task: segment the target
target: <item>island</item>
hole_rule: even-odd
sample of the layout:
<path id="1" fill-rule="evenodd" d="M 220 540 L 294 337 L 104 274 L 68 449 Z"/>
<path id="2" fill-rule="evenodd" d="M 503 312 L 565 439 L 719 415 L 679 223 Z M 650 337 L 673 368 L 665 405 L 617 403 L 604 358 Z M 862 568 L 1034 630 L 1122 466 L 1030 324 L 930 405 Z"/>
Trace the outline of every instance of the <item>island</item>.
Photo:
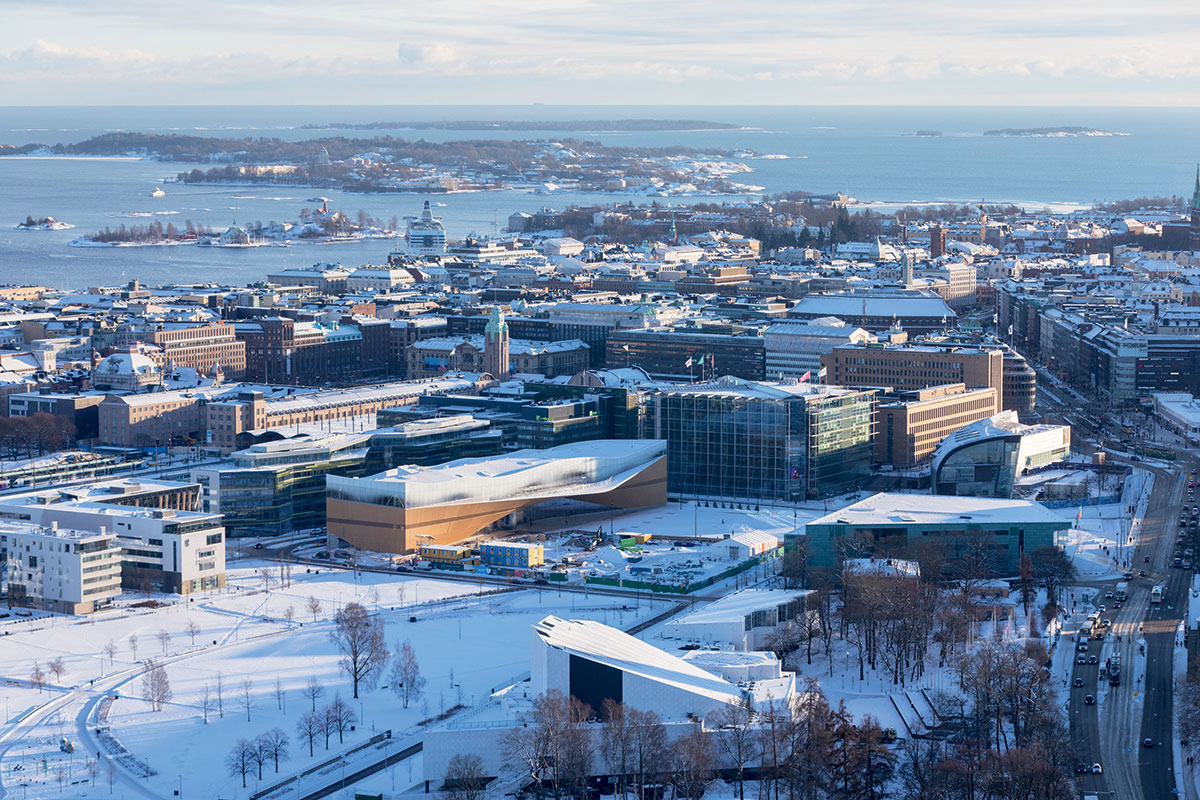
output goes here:
<path id="1" fill-rule="evenodd" d="M 54 230 L 63 230 L 73 228 L 74 225 L 57 220 L 52 217 L 44 217 L 39 219 L 35 219 L 30 215 L 22 222 L 13 227 L 17 230 L 39 231 Z"/>
<path id="2" fill-rule="evenodd" d="M 943 132 L 936 130 L 921 129 L 923 130 L 917 130 L 915 135 L 919 137 L 939 137 L 943 136 Z"/>
<path id="3" fill-rule="evenodd" d="M 441 142 L 415 141 L 389 136 L 362 138 L 331 136 L 295 141 L 263 137 L 220 138 L 190 135 L 111 132 L 75 144 L 21 145 L 13 154 L 49 154 L 136 157 L 173 162 L 193 162 L 206 165 L 178 174 L 176 181 L 193 184 L 273 185 L 338 189 L 353 192 L 449 193 L 463 191 L 515 190 L 543 194 L 566 191 L 652 196 L 732 195 L 760 193 L 764 187 L 736 182 L 733 177 L 754 171 L 743 159 L 758 157 L 749 151 L 732 152 L 714 148 L 617 146 L 570 138 L 551 140 L 466 140 Z"/>
<path id="4" fill-rule="evenodd" d="M 1061 126 L 1057 127 L 1025 128 L 1011 128 L 997 129 L 984 131 L 983 136 L 1026 137 L 1047 137 L 1051 138 L 1089 136 L 1105 137 L 1129 135 L 1094 128 L 1077 126 Z"/>
<path id="5" fill-rule="evenodd" d="M 617 119 L 613 120 L 490 120 L 408 121 L 390 121 L 359 123 L 340 122 L 298 125 L 298 130 L 440 130 L 463 131 L 498 130 L 509 131 L 619 132 L 653 131 L 658 132 L 692 132 L 716 130 L 738 130 L 744 127 L 735 124 L 689 119 Z"/>
<path id="6" fill-rule="evenodd" d="M 265 225 L 260 221 L 239 226 L 234 223 L 221 233 L 206 226 L 195 226 L 189 219 L 181 230 L 171 222 L 165 225 L 158 220 L 142 225 L 127 226 L 123 224 L 116 229 L 108 228 L 76 238 L 67 244 L 74 247 L 110 247 L 194 245 L 208 247 L 233 247 L 238 248 L 272 246 L 288 247 L 294 244 L 327 244 L 356 242 L 366 239 L 387 239 L 397 237 L 398 219 L 394 217 L 385 223 L 360 210 L 353 221 L 341 211 L 331 210 L 325 202 L 318 208 L 302 208 L 296 222 L 272 222 Z"/>

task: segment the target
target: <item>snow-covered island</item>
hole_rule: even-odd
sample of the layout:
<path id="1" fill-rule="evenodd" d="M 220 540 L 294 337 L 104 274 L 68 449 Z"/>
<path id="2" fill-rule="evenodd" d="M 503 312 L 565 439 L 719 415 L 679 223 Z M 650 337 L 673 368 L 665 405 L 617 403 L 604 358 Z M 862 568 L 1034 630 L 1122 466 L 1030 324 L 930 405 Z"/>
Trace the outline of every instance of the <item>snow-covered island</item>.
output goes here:
<path id="1" fill-rule="evenodd" d="M 108 228 L 73 239 L 68 245 L 74 247 L 115 247 L 196 245 L 210 247 L 252 247 L 271 246 L 288 247 L 294 244 L 323 244 L 357 242 L 366 239 L 383 239 L 395 237 L 399 220 L 381 221 L 360 210 L 354 222 L 340 210 L 330 210 L 324 202 L 320 208 L 302 208 L 296 222 L 272 222 L 265 225 L 260 221 L 244 225 L 231 224 L 225 231 L 219 232 L 205 226 L 195 226 L 188 222 L 182 231 L 172 223 L 165 225 L 157 219 L 146 225 L 120 226 L 116 229 Z"/>
<path id="2" fill-rule="evenodd" d="M 1045 137 L 1050 138 L 1088 136 L 1095 137 L 1126 136 L 1130 134 L 1107 131 L 1095 128 L 1076 126 L 1061 126 L 1057 127 L 1023 128 L 1011 128 L 997 129 L 984 131 L 983 136 L 1028 137 Z"/>
<path id="3" fill-rule="evenodd" d="M 52 217 L 44 217 L 39 219 L 35 219 L 31 216 L 27 216 L 26 220 L 13 227 L 17 230 L 42 231 L 49 230 L 61 230 L 70 229 L 76 226 L 71 224 L 57 220 Z"/>

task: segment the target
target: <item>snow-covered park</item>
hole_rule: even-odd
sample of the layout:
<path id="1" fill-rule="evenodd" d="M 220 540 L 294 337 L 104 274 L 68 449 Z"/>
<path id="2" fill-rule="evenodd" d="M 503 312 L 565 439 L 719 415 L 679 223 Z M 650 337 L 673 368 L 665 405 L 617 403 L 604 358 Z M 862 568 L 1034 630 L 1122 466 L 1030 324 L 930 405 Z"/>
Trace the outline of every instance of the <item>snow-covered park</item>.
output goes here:
<path id="1" fill-rule="evenodd" d="M 528 670 L 530 625 L 548 614 L 594 619 L 625 628 L 669 606 L 669 601 L 634 600 L 550 589 L 501 590 L 472 583 L 376 573 L 294 567 L 288 580 L 275 565 L 240 561 L 225 590 L 193 598 L 125 596 L 125 603 L 162 602 L 161 608 L 120 607 L 84 620 L 62 617 L 9 618 L 0 623 L 0 690 L 5 706 L 5 724 L 0 735 L 0 770 L 4 791 L 15 797 L 45 798 L 174 797 L 241 798 L 368 741 L 373 735 L 390 729 L 394 743 L 415 737 L 420 722 L 485 701 L 492 691 L 524 678 Z M 408 709 L 388 684 L 388 667 L 355 700 L 331 635 L 334 614 L 350 602 L 360 603 L 383 622 L 386 644 L 394 652 L 409 641 L 426 684 L 420 697 L 411 698 Z M 241 778 L 226 767 L 227 756 L 239 738 L 252 739 L 277 728 L 291 739 L 277 776 L 273 760 L 251 770 L 244 790 Z M 339 695 L 353 716 L 353 729 L 316 738 L 311 758 L 307 741 L 297 734 L 297 722 L 307 713 L 331 704 Z M 169 681 L 170 697 L 157 712 L 143 696 L 143 669 L 151 657 L 161 664 Z M 305 792 L 337 779 L 340 763 L 303 778 Z M 316 701 L 307 692 L 311 680 L 320 686 Z M 61 747 L 64 737 L 74 748 L 69 754 Z M 210 708 L 204 721 L 205 690 Z M 110 777 L 109 761 L 118 762 Z"/>

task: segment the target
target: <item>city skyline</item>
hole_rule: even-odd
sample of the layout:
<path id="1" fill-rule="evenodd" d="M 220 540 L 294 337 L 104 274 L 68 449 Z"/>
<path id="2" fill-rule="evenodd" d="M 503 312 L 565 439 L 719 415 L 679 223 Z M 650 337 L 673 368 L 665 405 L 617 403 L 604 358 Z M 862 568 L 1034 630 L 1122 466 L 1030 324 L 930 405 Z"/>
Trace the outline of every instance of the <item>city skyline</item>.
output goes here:
<path id="1" fill-rule="evenodd" d="M 151 16 L 143 3 L 39 3 L 13 2 L 0 39 L 0 85 L 7 105 L 345 103 L 368 104 L 447 103 L 729 104 L 1076 105 L 1187 106 L 1200 102 L 1199 8 L 1171 0 L 1148 0 L 1132 20 L 1126 4 L 1009 4 L 1000 16 L 937 0 L 900 4 L 867 3 L 809 6 L 759 1 L 737 13 L 712 1 L 693 4 L 684 17 L 668 6 L 590 2 L 501 4 L 470 2 L 396 9 L 370 0 L 344 2 L 336 15 L 319 3 L 234 5 L 223 0 L 187 9 L 189 24 L 183 27 L 169 9 Z"/>

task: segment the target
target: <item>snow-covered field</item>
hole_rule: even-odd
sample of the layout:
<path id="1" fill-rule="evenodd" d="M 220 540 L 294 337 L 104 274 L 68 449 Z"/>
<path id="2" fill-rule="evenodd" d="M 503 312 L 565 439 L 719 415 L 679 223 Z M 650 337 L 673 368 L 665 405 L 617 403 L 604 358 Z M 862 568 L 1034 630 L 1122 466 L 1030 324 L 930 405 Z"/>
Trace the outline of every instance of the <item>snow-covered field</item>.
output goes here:
<path id="1" fill-rule="evenodd" d="M 8 709 L 0 738 L 0 777 L 11 796 L 37 798 L 98 797 L 171 797 L 182 783 L 184 797 L 245 798 L 259 785 L 256 768 L 243 791 L 240 777 L 230 776 L 224 762 L 234 742 L 280 727 L 292 740 L 278 777 L 270 763 L 263 767 L 262 787 L 368 740 L 376 731 L 391 730 L 397 742 L 414 732 L 416 724 L 455 706 L 482 703 L 493 690 L 522 679 L 529 669 L 529 626 L 549 613 L 592 619 L 623 627 L 668 607 L 667 601 L 632 600 L 544 589 L 495 592 L 491 587 L 417 577 L 321 569 L 318 574 L 294 568 L 290 585 L 281 587 L 277 566 L 240 562 L 226 591 L 186 600 L 158 597 L 172 604 L 154 610 L 116 609 L 83 621 L 60 617 L 11 623 L 0 629 L 0 692 Z M 391 650 L 410 640 L 427 683 L 423 696 L 405 709 L 384 678 L 354 699 L 329 636 L 335 611 L 353 600 L 380 614 Z M 327 751 L 320 736 L 312 759 L 296 732 L 296 722 L 312 705 L 301 691 L 313 677 L 325 686 L 318 708 L 341 694 L 358 720 L 340 744 L 335 733 Z M 92 787 L 90 767 L 100 746 L 94 734 L 105 696 L 115 695 L 104 716 L 117 742 L 158 774 L 142 780 L 121 767 L 110 794 L 106 765 L 99 768 Z M 137 637 L 137 659 L 162 658 L 174 697 L 158 712 L 141 698 L 141 670 L 129 641 Z M 57 656 L 67 667 L 60 684 L 40 691 L 27 685 L 35 660 L 43 669 Z M 214 696 L 218 675 L 223 686 L 223 711 L 214 710 L 205 725 L 199 704 L 205 685 Z M 75 754 L 60 753 L 59 741 L 64 735 L 75 743 Z M 305 790 L 321 785 L 322 776 L 304 778 Z M 112 664 L 103 651 L 110 640 L 117 650 Z M 247 682 L 250 696 L 249 721 L 245 701 Z M 310 596 L 321 608 L 309 611 Z M 189 623 L 197 628 L 194 648 Z"/>

